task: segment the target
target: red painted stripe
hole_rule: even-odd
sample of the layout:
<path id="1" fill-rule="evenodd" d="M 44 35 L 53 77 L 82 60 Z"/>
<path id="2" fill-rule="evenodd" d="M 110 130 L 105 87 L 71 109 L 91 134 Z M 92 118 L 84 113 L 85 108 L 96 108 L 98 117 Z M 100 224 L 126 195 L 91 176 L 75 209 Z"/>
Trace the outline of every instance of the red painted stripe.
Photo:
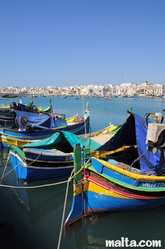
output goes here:
<path id="1" fill-rule="evenodd" d="M 92 177 L 88 175 L 84 175 L 84 178 L 95 183 L 96 184 L 100 186 L 110 190 L 116 193 L 123 195 L 127 197 L 139 199 L 152 199 L 165 198 L 165 194 L 160 196 L 154 195 L 151 196 L 138 194 L 133 193 L 129 193 L 123 190 L 119 190 L 119 189 L 113 187 L 101 182 L 101 181 L 98 180 L 93 177 Z"/>

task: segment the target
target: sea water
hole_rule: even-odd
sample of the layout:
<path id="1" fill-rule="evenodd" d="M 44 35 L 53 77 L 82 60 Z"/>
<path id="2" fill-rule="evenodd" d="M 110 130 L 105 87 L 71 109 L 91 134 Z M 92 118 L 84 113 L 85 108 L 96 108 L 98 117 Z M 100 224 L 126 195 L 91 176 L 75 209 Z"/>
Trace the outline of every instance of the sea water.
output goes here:
<path id="1" fill-rule="evenodd" d="M 64 211 L 64 206 L 66 190 L 66 183 L 67 177 L 41 181 L 23 182 L 16 178 L 15 174 L 12 170 L 8 175 L 5 175 L 1 183 L 9 187 L 0 187 L 0 249 L 6 248 L 15 249 L 29 248 L 44 249 L 54 249 L 59 248 L 63 249 L 67 248 L 72 249 L 90 249 L 97 248 L 101 249 L 106 248 L 105 240 L 118 240 L 125 238 L 138 241 L 143 240 L 161 240 L 161 248 L 165 248 L 165 232 L 164 228 L 165 220 L 165 207 L 150 210 L 133 212 L 110 212 L 92 216 L 77 223 L 68 230 L 64 231 L 62 224 L 62 216 L 66 218 L 71 207 L 72 197 L 72 185 L 70 184 L 67 196 L 66 209 Z M 89 103 L 90 110 L 91 130 L 95 131 L 109 125 L 109 123 L 118 124 L 122 124 L 128 116 L 127 110 L 131 109 L 135 113 L 142 115 L 149 113 L 162 112 L 165 107 L 165 102 L 160 98 L 112 98 L 111 100 L 106 98 L 82 98 L 76 99 L 73 97 L 64 98 L 60 97 L 39 97 L 33 100 L 36 106 L 47 106 L 51 98 L 54 112 L 64 114 L 68 117 L 77 113 L 81 115 L 85 109 L 86 102 Z M 4 174 L 4 168 L 8 172 L 12 169 L 8 155 L 8 149 L 1 149 L 0 174 Z M 23 103 L 29 103 L 29 97 L 22 97 Z M 34 187 L 39 186 L 47 184 L 51 186 L 39 188 Z M 12 188 L 9 186 L 19 186 L 24 188 Z M 12 100 L 5 100 L 8 103 Z M 117 247 L 121 249 L 127 247 Z M 60 182 L 60 185 L 54 185 Z"/>

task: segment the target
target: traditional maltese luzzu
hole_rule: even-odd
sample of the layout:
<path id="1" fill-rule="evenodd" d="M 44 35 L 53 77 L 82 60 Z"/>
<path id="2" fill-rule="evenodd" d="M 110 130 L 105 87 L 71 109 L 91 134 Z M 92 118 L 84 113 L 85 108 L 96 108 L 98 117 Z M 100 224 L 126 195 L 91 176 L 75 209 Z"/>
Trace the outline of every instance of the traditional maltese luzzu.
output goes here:
<path id="1" fill-rule="evenodd" d="M 76 146 L 74 160 L 75 158 L 75 174 L 73 186 L 73 200 L 71 210 L 64 225 L 68 225 L 72 223 L 76 220 L 84 216 L 106 211 L 142 210 L 159 207 L 165 205 L 165 166 L 164 159 L 165 137 L 165 124 L 162 123 L 163 119 L 161 113 L 152 114 L 148 113 L 142 117 L 135 114 L 131 113 L 120 129 L 108 142 L 101 146 L 97 152 L 93 153 L 88 152 L 88 156 L 84 154 L 84 163 L 82 166 L 79 157 L 80 159 L 81 150 L 79 145 Z"/>

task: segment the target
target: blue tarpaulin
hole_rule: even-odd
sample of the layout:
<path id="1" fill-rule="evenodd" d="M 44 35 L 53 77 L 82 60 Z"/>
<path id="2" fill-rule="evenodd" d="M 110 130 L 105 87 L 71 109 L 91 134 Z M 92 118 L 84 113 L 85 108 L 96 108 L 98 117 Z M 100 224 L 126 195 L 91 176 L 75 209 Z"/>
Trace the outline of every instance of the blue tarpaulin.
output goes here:
<path id="1" fill-rule="evenodd" d="M 24 116 L 27 117 L 28 121 L 28 125 L 35 126 L 41 126 L 49 128 L 53 128 L 62 126 L 66 126 L 67 124 L 66 120 L 61 118 L 61 119 L 59 118 L 55 119 L 54 117 L 50 117 L 49 115 L 34 113 L 33 112 L 21 111 L 16 110 L 16 117 Z"/>
<path id="2" fill-rule="evenodd" d="M 108 141 L 97 150 L 102 151 L 108 151 L 115 150 L 125 145 L 129 146 L 132 145 L 137 145 L 138 154 L 139 158 L 144 152 L 145 154 L 139 160 L 140 164 L 140 168 L 142 172 L 150 173 L 154 173 L 159 164 L 160 160 L 160 150 L 155 153 L 148 151 L 146 153 L 147 147 L 146 140 L 147 130 L 142 123 L 142 117 L 136 114 L 131 114 L 125 122 L 117 133 Z"/>

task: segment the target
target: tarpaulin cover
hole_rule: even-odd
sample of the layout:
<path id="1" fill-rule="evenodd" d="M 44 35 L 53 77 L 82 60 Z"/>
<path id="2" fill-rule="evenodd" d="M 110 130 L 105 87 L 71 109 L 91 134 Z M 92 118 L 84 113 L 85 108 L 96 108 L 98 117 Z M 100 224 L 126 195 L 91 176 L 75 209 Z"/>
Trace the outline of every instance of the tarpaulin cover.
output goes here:
<path id="1" fill-rule="evenodd" d="M 48 115 L 35 113 L 24 111 L 20 111 L 16 110 L 16 117 L 25 116 L 27 117 L 28 121 L 28 125 L 35 126 L 41 126 L 49 128 L 53 128 L 62 126 L 66 126 L 67 124 L 66 120 L 64 119 L 56 119 Z"/>
<path id="2" fill-rule="evenodd" d="M 137 145 L 138 155 L 139 156 L 141 156 L 145 151 L 145 155 L 140 158 L 140 168 L 142 172 L 149 172 L 154 173 L 160 161 L 160 151 L 155 152 L 157 153 L 153 153 L 150 151 L 146 152 L 147 147 L 146 140 L 147 130 L 142 123 L 142 117 L 136 114 L 131 114 L 125 122 L 121 127 L 119 131 L 108 141 L 97 150 L 102 151 L 108 151 L 115 150 L 125 145 Z"/>
<path id="3" fill-rule="evenodd" d="M 53 148 L 60 149 L 63 151 L 67 151 L 71 148 L 74 148 L 75 143 L 76 144 L 80 144 L 81 148 L 85 147 L 89 147 L 91 150 L 95 150 L 100 147 L 100 144 L 96 142 L 89 138 L 85 138 L 80 136 L 78 136 L 70 132 L 64 131 L 59 131 L 61 132 L 57 132 L 50 137 L 45 139 L 39 140 L 41 141 L 34 142 L 27 144 L 26 144 L 21 147 L 28 148 Z M 67 149 L 68 146 L 68 150 Z M 72 150 L 73 152 L 73 149 Z"/>

